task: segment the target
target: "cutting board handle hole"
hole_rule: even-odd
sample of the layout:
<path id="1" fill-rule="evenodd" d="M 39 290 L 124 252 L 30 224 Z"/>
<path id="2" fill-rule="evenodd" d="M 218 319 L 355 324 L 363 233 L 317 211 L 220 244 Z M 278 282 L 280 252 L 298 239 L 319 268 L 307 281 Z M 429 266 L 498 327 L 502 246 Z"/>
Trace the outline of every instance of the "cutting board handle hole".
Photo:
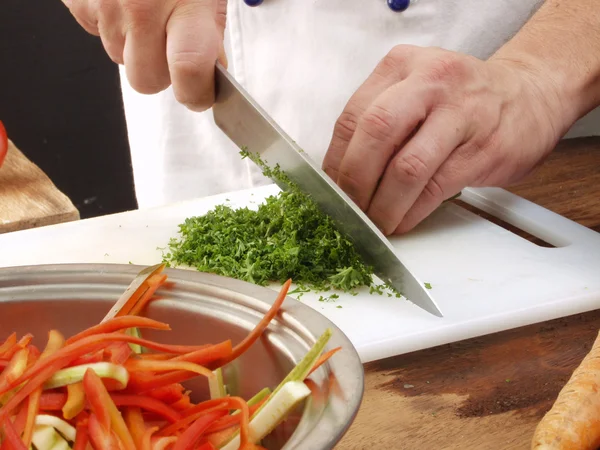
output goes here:
<path id="1" fill-rule="evenodd" d="M 461 200 L 456 199 L 451 202 L 471 212 L 488 221 L 493 223 L 518 236 L 538 246 L 546 248 L 556 248 L 556 246 L 547 242 L 546 241 L 523 230 L 514 225 L 508 223 L 484 211 Z"/>

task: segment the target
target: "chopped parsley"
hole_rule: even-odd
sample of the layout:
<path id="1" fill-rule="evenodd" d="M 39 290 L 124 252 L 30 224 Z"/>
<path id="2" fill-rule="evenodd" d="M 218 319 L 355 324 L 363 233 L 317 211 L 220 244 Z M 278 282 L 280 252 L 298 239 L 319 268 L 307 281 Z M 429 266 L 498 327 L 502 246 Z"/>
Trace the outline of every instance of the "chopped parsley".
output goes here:
<path id="1" fill-rule="evenodd" d="M 312 199 L 300 191 L 279 168 L 269 169 L 257 156 L 242 149 L 242 156 L 251 158 L 262 170 L 265 176 L 278 179 L 289 188 L 269 197 L 255 211 L 245 207 L 234 209 L 226 205 L 219 205 L 205 215 L 186 219 L 179 227 L 179 236 L 170 240 L 168 252 L 164 256 L 164 261 L 169 265 L 187 265 L 203 272 L 208 272 L 243 280 L 260 285 L 266 285 L 272 282 L 284 283 L 290 277 L 299 287 L 295 292 L 301 294 L 310 290 L 325 291 L 334 289 L 355 294 L 359 287 L 370 287 L 371 291 L 381 294 L 389 286 L 375 285 L 372 278 L 373 270 L 363 262 L 351 241 L 339 232 L 330 217 L 323 213 Z M 328 296 L 329 301 L 337 299 L 337 294 Z"/>
<path id="2" fill-rule="evenodd" d="M 426 282 L 425 281 L 424 286 L 427 289 L 432 289 L 432 287 L 430 283 Z"/>

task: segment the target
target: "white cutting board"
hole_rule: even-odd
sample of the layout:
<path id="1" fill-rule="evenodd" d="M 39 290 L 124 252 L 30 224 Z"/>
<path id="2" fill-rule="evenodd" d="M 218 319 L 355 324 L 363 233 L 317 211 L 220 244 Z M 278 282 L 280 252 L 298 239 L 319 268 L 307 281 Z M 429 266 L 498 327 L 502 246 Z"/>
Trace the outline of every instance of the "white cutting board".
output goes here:
<path id="1" fill-rule="evenodd" d="M 361 358 L 365 362 L 598 308 L 600 304 L 600 234 L 500 189 L 469 189 L 461 199 L 558 247 L 553 249 L 540 247 L 454 204 L 445 205 L 409 235 L 391 239 L 404 263 L 423 281 L 432 284 L 431 292 L 444 314 L 444 318 L 436 318 L 406 300 L 362 293 L 358 296 L 342 295 L 335 303 L 318 302 L 318 295 L 305 294 L 301 300 L 325 315 L 345 332 L 357 348 Z M 161 262 L 161 251 L 156 248 L 166 246 L 170 238 L 177 234 L 177 225 L 188 217 L 202 214 L 229 198 L 231 206 L 251 206 L 279 189 L 270 186 L 161 207 L 0 235 L 0 266 L 60 263 L 128 263 L 148 265 Z"/>

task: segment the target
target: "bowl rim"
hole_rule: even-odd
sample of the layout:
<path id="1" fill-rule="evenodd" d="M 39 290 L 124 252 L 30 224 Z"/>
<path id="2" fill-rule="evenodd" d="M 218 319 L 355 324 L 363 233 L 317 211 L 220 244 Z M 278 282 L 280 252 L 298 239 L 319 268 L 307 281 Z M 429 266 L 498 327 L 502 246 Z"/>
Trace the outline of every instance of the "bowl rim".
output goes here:
<path id="1" fill-rule="evenodd" d="M 325 426 L 332 434 L 323 432 L 318 422 L 310 429 L 304 431 L 305 437 L 309 438 L 311 449 L 322 450 L 333 448 L 342 438 L 355 419 L 363 399 L 364 391 L 364 368 L 355 347 L 345 334 L 329 319 L 318 311 L 287 295 L 276 319 L 285 323 L 304 338 L 314 341 L 328 327 L 334 332 L 328 347 L 342 346 L 345 350 L 336 354 L 326 365 L 327 369 L 333 373 L 338 381 L 352 383 L 355 387 L 355 391 L 345 402 L 347 406 L 334 425 Z M 62 280 L 66 277 L 89 277 L 99 280 L 105 276 L 111 277 L 112 285 L 122 281 L 125 288 L 146 265 L 101 263 L 61 263 L 55 264 L 32 265 L 0 268 L 0 303 L 10 300 L 10 288 L 56 285 L 51 280 Z M 173 287 L 171 293 L 200 286 L 218 291 L 227 290 L 230 295 L 225 299 L 262 313 L 268 310 L 277 296 L 276 290 L 245 281 L 185 268 L 172 268 L 168 267 L 163 270 Z M 9 297 L 3 300 L 3 289 L 9 288 Z M 60 284 L 77 284 L 74 278 L 71 283 L 57 281 Z M 286 443 L 282 448 L 287 449 L 291 448 Z M 303 439 L 299 445 L 307 444 Z"/>

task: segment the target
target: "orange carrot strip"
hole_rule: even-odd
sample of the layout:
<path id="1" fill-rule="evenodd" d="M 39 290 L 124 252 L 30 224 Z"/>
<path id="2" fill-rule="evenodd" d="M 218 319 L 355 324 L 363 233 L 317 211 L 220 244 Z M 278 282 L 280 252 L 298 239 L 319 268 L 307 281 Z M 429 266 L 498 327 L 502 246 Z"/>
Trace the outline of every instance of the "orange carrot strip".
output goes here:
<path id="1" fill-rule="evenodd" d="M 104 322 L 118 316 L 127 315 L 143 294 L 148 288 L 147 280 L 154 275 L 162 272 L 165 267 L 164 263 L 153 266 L 144 268 L 135 278 L 107 314 L 101 322 Z"/>
<path id="2" fill-rule="evenodd" d="M 27 334 L 22 338 L 13 346 L 2 355 L 3 359 L 11 359 L 14 355 L 18 351 L 28 347 L 33 337 L 31 334 Z"/>
<path id="3" fill-rule="evenodd" d="M 129 314 L 135 316 L 140 314 L 142 310 L 146 307 L 154 295 L 157 289 L 161 287 L 166 280 L 167 276 L 163 274 L 155 274 L 147 280 L 148 288 L 135 304 L 132 308 Z"/>
<path id="4" fill-rule="evenodd" d="M 174 357 L 170 354 L 156 353 L 146 353 L 144 354 L 140 354 L 136 356 L 140 359 L 149 360 L 168 360 Z"/>
<path id="5" fill-rule="evenodd" d="M 137 449 L 142 449 L 144 444 L 143 443 L 146 429 L 143 417 L 141 411 L 140 407 L 125 407 L 124 410 L 124 418 L 134 442 Z"/>
<path id="6" fill-rule="evenodd" d="M 196 443 L 204 433 L 209 426 L 218 418 L 221 416 L 222 412 L 212 412 L 205 414 L 194 422 L 178 437 L 173 449 L 174 450 L 186 450 L 194 448 Z"/>
<path id="7" fill-rule="evenodd" d="M 246 351 L 262 334 L 276 315 L 285 299 L 291 283 L 291 279 L 288 279 L 284 284 L 272 306 L 251 333 L 241 342 L 235 346 L 231 354 L 227 357 L 216 361 L 209 366 L 212 369 L 222 366 L 234 360 Z"/>
<path id="8" fill-rule="evenodd" d="M 214 378 L 215 376 L 213 372 L 200 365 L 184 361 L 174 361 L 170 360 L 166 361 L 156 361 L 136 359 L 130 359 L 125 364 L 125 368 L 130 372 L 151 372 L 155 373 L 160 372 L 169 372 L 177 370 L 183 370 L 205 376 L 208 378 Z"/>
<path id="9" fill-rule="evenodd" d="M 315 364 L 309 372 L 307 376 L 308 377 L 309 376 L 317 369 L 328 360 L 336 353 L 341 350 L 341 347 L 337 347 L 321 355 Z"/>
<path id="10" fill-rule="evenodd" d="M 6 386 L 10 386 L 16 380 L 27 370 L 27 366 L 29 354 L 29 348 L 25 347 L 17 351 L 11 359 L 9 364 L 3 371 L 0 375 L 0 389 Z"/>
<path id="11" fill-rule="evenodd" d="M 214 399 L 203 402 L 193 408 L 193 411 L 184 413 L 184 417 L 176 422 L 165 426 L 157 433 L 162 436 L 168 436 L 174 434 L 192 422 L 196 420 L 206 413 L 218 410 L 224 410 L 223 413 L 226 414 L 229 407 L 229 402 L 220 398 Z"/>
<path id="12" fill-rule="evenodd" d="M 76 427 L 76 437 L 73 448 L 72 450 L 85 450 L 88 446 L 89 442 L 88 425 L 88 419 L 86 415 L 80 419 L 77 420 Z"/>
<path id="13" fill-rule="evenodd" d="M 110 333 L 125 330 L 129 328 L 144 328 L 162 330 L 170 330 L 171 328 L 168 324 L 144 317 L 131 316 L 127 315 L 114 318 L 89 328 L 71 337 L 66 341 L 67 345 L 82 339 L 82 338 L 97 334 Z"/>
<path id="14" fill-rule="evenodd" d="M 227 340 L 221 343 L 209 346 L 205 348 L 192 352 L 180 355 L 173 358 L 172 361 L 187 361 L 202 365 L 206 364 L 219 359 L 223 359 L 229 357 L 233 351 L 231 340 Z"/>
<path id="15" fill-rule="evenodd" d="M 239 425 L 240 419 L 240 414 L 236 414 L 234 415 L 229 415 L 217 421 L 208 428 L 207 432 L 210 433 L 217 432 L 231 427 Z M 268 397 L 264 398 L 264 399 L 250 407 L 249 406 L 249 410 L 250 416 L 261 407 L 266 401 Z"/>
<path id="16" fill-rule="evenodd" d="M 134 406 L 146 411 L 152 412 L 161 416 L 170 422 L 175 422 L 181 418 L 181 414 L 162 402 L 150 397 L 137 395 L 117 394 L 111 394 L 112 400 L 116 406 Z"/>

